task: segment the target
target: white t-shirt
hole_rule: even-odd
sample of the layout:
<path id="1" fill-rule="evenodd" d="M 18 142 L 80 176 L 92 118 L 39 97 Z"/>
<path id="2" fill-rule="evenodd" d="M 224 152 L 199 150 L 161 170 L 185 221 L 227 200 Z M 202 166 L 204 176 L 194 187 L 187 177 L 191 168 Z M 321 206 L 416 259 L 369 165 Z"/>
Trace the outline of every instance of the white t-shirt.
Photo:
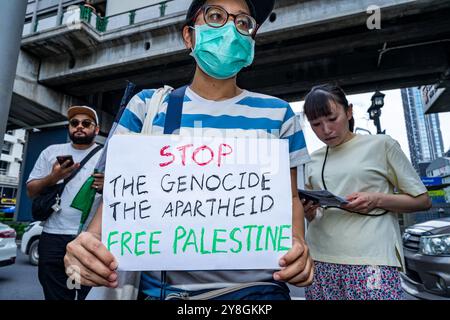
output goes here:
<path id="1" fill-rule="evenodd" d="M 394 194 L 394 186 L 401 193 L 415 197 L 428 191 L 425 187 L 397 142 L 387 135 L 357 135 L 342 145 L 330 148 L 324 171 L 324 179 L 328 190 L 337 195 L 344 197 L 354 192 L 374 192 L 390 194 Z M 400 232 L 397 213 L 390 213 L 377 217 L 369 217 L 347 212 L 339 209 L 330 208 L 325 210 L 323 216 L 319 219 L 315 219 L 309 224 L 306 237 L 313 259 L 317 261 L 340 264 L 361 265 L 382 265 L 404 267 Z M 311 154 L 311 162 L 306 164 L 305 175 L 305 182 L 306 188 L 315 190 L 324 189 L 321 176 L 326 147 Z M 370 214 L 378 214 L 385 211 L 381 209 L 376 209 Z"/>
<path id="2" fill-rule="evenodd" d="M 61 204 L 62 210 L 51 215 L 45 222 L 43 232 L 52 234 L 71 235 L 77 235 L 81 217 L 81 211 L 70 207 L 71 202 L 82 186 L 93 172 L 99 158 L 102 153 L 100 149 L 83 167 L 73 179 L 67 184 L 61 197 Z M 51 173 L 53 165 L 56 161 L 56 156 L 67 155 L 72 155 L 73 159 L 75 163 L 79 163 L 98 145 L 94 144 L 90 149 L 82 150 L 74 149 L 71 143 L 52 145 L 42 151 L 35 165 L 28 178 L 27 183 L 31 181 L 44 178 Z M 97 193 L 95 201 L 99 201 L 100 197 Z M 95 202 L 93 207 L 97 207 Z"/>

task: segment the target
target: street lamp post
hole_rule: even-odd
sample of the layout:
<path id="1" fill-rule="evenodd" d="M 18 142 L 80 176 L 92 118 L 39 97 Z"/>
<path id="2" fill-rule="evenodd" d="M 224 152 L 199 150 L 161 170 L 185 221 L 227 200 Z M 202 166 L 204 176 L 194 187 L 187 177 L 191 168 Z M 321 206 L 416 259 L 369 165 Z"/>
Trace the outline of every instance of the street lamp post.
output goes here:
<path id="1" fill-rule="evenodd" d="M 381 109 L 384 105 L 384 100 L 385 94 L 382 93 L 377 90 L 374 94 L 371 99 L 372 103 L 370 107 L 367 111 L 369 115 L 370 120 L 373 120 L 375 125 L 377 129 L 377 134 L 385 134 L 385 130 L 382 131 L 381 128 L 380 118 L 381 114 Z"/>

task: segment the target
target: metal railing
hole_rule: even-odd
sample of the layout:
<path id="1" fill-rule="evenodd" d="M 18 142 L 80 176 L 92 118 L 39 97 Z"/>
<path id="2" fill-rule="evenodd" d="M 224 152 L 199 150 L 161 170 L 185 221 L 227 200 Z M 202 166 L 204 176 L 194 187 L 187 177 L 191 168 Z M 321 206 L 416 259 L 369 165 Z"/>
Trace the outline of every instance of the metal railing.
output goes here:
<path id="1" fill-rule="evenodd" d="M 162 18 L 169 14 L 187 10 L 190 2 L 186 0 L 186 6 L 180 10 L 180 6 L 169 4 L 176 0 L 166 0 L 157 3 L 126 12 L 104 17 L 102 17 L 95 13 L 91 7 L 82 5 L 68 7 L 63 13 L 59 22 L 57 15 L 39 18 L 37 18 L 35 23 L 28 22 L 24 26 L 22 35 L 25 36 L 57 27 L 61 25 L 70 25 L 80 21 L 83 21 L 90 25 L 96 30 L 101 33 L 144 22 Z"/>

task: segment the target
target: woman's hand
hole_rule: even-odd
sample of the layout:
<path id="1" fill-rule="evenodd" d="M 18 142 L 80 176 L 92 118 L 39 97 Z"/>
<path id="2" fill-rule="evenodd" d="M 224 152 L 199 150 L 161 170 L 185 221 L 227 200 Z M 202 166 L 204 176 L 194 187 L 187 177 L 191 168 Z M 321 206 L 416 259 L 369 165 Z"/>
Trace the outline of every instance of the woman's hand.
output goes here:
<path id="1" fill-rule="evenodd" d="M 294 237 L 292 248 L 288 252 L 288 253 L 281 258 L 279 264 L 282 268 L 281 270 L 274 273 L 273 278 L 278 281 L 284 281 L 299 287 L 308 286 L 312 283 L 314 272 L 314 264 L 305 241 Z"/>
<path id="2" fill-rule="evenodd" d="M 305 218 L 310 222 L 316 217 L 317 211 L 317 209 L 321 206 L 318 204 L 313 204 L 315 203 L 311 201 L 307 201 L 306 199 L 301 199 L 302 204 L 304 209 Z"/>
<path id="3" fill-rule="evenodd" d="M 117 270 L 117 263 L 113 255 L 107 249 L 101 241 L 99 235 L 89 232 L 84 232 L 67 245 L 66 254 L 64 258 L 66 273 L 70 278 L 80 282 L 81 285 L 96 287 L 97 286 L 104 286 L 114 288 L 118 286 L 116 268 Z"/>
<path id="4" fill-rule="evenodd" d="M 351 203 L 344 205 L 340 206 L 345 209 L 362 213 L 366 214 L 378 207 L 379 200 L 381 195 L 377 193 L 365 192 L 356 192 L 347 196 L 345 199 Z"/>

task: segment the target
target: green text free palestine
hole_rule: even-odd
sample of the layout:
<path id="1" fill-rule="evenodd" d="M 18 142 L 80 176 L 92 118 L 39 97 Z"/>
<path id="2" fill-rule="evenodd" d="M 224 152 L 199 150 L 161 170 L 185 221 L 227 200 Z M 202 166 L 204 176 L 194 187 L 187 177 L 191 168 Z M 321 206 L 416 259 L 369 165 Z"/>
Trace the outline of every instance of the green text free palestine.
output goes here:
<path id="1" fill-rule="evenodd" d="M 273 251 L 277 252 L 289 250 L 291 245 L 291 225 L 270 226 L 260 225 L 247 225 L 242 227 L 237 227 L 229 230 L 225 229 L 220 229 L 206 230 L 203 228 L 199 231 L 181 226 L 177 227 L 174 232 L 172 244 L 172 253 L 175 255 L 185 253 L 210 254 L 250 252 L 267 251 Z M 145 231 L 132 233 L 127 231 L 122 232 L 116 231 L 110 231 L 107 237 L 107 247 L 109 251 L 114 247 L 118 247 L 121 256 L 128 255 L 140 256 L 145 254 L 156 255 L 161 253 L 159 246 L 162 236 L 162 231 Z"/>

